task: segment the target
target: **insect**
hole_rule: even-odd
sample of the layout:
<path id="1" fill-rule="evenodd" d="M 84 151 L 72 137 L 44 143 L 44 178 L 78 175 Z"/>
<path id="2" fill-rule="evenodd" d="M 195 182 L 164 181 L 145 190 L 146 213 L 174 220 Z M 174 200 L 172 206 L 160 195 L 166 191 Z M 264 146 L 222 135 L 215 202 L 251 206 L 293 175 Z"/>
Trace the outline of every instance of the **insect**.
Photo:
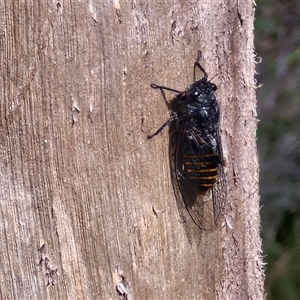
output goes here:
<path id="1" fill-rule="evenodd" d="M 160 90 L 166 103 L 171 113 L 170 118 L 154 133 L 146 137 L 150 139 L 158 134 L 169 124 L 170 152 L 170 156 L 171 170 L 175 173 L 174 177 L 178 188 L 174 189 L 177 198 L 179 192 L 183 198 L 184 205 L 193 221 L 200 229 L 207 230 L 212 230 L 218 223 L 222 214 L 223 209 L 226 203 L 226 181 L 223 166 L 223 160 L 221 142 L 219 131 L 219 107 L 214 93 L 217 89 L 216 85 L 208 80 L 208 75 L 199 62 L 201 57 L 201 52 L 198 50 L 198 55 L 194 65 L 194 82 L 183 92 L 167 87 L 154 84 L 150 84 L 151 88 Z M 176 93 L 176 96 L 168 103 L 165 93 L 165 90 Z M 202 71 L 203 76 L 200 80 L 196 81 L 196 69 L 198 68 Z"/>

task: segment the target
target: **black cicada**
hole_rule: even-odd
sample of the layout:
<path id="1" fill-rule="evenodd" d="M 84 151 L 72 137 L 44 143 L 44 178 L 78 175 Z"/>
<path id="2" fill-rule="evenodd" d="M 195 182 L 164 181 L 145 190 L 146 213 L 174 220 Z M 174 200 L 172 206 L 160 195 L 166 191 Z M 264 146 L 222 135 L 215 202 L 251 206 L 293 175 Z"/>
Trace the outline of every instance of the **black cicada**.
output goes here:
<path id="1" fill-rule="evenodd" d="M 178 187 L 175 191 L 179 189 L 189 214 L 194 222 L 200 229 L 211 230 L 217 225 L 226 202 L 226 184 L 223 167 L 223 163 L 221 143 L 219 132 L 219 107 L 214 93 L 217 89 L 216 85 L 207 80 L 208 76 L 206 72 L 199 62 L 202 53 L 199 50 L 197 59 L 194 65 L 194 83 L 183 92 L 167 87 L 151 84 L 152 89 L 160 89 L 167 105 L 171 111 L 171 115 L 167 122 L 162 125 L 154 134 L 148 136 L 149 139 L 161 132 L 164 127 L 169 125 L 170 148 L 170 155 L 171 165 L 175 172 L 174 177 Z M 170 103 L 166 100 L 165 90 L 177 93 L 177 94 Z M 200 80 L 196 81 L 196 70 L 197 66 L 203 72 L 203 76 Z"/>

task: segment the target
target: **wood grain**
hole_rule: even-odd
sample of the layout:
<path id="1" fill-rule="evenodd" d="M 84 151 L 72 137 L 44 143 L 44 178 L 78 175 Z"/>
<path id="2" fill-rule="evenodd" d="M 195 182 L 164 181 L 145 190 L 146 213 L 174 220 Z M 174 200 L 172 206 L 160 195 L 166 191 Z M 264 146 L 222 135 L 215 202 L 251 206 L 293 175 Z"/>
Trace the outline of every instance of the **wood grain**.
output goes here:
<path id="1" fill-rule="evenodd" d="M 256 148 L 256 111 L 253 44 L 253 12 L 252 1 L 149 1 L 36 1 L 14 1 L 1 2 L 0 69 L 0 165 L 1 169 L 0 264 L 0 299 L 250 299 L 263 299 L 263 277 L 259 228 L 258 166 Z M 222 110 L 222 135 L 228 184 L 228 206 L 223 224 L 213 232 L 192 232 L 189 239 L 178 213 L 169 172 L 167 130 L 150 141 L 145 138 L 165 121 L 169 114 L 161 97 L 148 86 L 153 82 L 183 90 L 191 83 L 193 76 L 193 64 L 199 48 L 203 54 L 203 63 L 209 75 L 218 86 L 217 96 Z M 242 17 L 237 11 L 242 8 Z"/>

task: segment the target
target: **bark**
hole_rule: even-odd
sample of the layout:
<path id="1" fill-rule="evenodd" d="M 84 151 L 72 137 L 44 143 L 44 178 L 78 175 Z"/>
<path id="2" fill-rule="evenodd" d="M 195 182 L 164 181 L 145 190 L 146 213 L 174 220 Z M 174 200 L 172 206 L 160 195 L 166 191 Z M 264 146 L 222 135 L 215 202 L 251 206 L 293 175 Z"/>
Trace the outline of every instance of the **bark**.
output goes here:
<path id="1" fill-rule="evenodd" d="M 256 147 L 256 111 L 253 42 L 253 3 L 248 0 L 232 1 L 134 1 L 123 3 L 117 1 L 41 1 L 35 2 L 11 0 L 0 3 L 1 15 L 0 59 L 1 64 L 0 137 L 1 196 L 0 295 L 4 299 L 263 299 L 263 274 L 259 225 L 258 166 Z M 187 235 L 178 213 L 169 171 L 167 130 L 148 142 L 146 136 L 158 128 L 168 117 L 169 113 L 160 95 L 148 86 L 152 82 L 183 90 L 192 82 L 193 72 L 192 67 L 199 48 L 203 54 L 203 65 L 218 87 L 217 95 L 221 108 L 221 124 L 228 190 L 228 203 L 222 225 L 212 232 L 193 232 L 191 240 Z"/>

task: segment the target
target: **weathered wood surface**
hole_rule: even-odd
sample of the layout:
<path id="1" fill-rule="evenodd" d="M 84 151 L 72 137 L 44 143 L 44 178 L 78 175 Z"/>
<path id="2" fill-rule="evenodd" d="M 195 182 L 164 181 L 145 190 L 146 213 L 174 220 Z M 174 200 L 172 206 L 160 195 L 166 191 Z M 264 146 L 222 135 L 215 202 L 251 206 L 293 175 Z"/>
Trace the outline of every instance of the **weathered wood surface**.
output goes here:
<path id="1" fill-rule="evenodd" d="M 1 71 L 0 86 L 0 186 L 1 211 L 0 222 L 0 299 L 125 299 L 116 292 L 125 285 L 128 299 L 263 299 L 263 274 L 260 253 L 258 187 L 258 169 L 255 134 L 256 126 L 256 111 L 253 44 L 253 5 L 251 1 L 134 1 L 123 3 L 116 1 L 23 1 L 11 0 L 0 3 L 1 19 L 0 52 Z M 228 205 L 224 221 L 217 230 L 196 235 L 189 241 L 179 217 L 169 174 L 167 130 L 149 142 L 145 137 L 163 123 L 169 114 L 159 93 L 150 89 L 149 84 L 153 82 L 183 90 L 193 79 L 192 67 L 198 49 L 202 50 L 204 66 L 218 87 L 217 96 L 220 102 L 222 135 L 228 185 Z"/>

